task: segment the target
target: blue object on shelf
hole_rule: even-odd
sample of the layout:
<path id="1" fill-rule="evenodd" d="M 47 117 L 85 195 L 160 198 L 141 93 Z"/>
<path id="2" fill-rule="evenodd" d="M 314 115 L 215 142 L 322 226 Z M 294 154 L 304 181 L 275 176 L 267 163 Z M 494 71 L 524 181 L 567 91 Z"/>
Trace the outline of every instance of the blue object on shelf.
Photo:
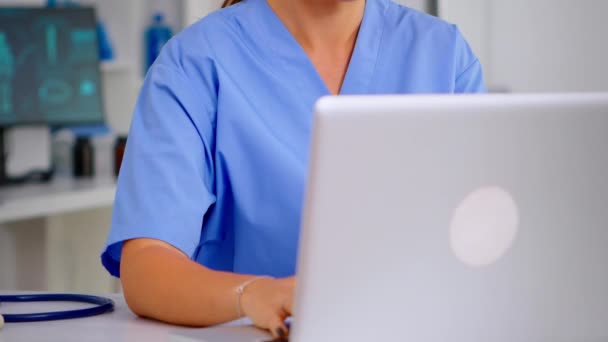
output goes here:
<path id="1" fill-rule="evenodd" d="M 112 132 L 108 125 L 104 124 L 98 125 L 79 126 L 63 127 L 69 130 L 77 137 L 92 137 L 108 135 Z"/>
<path id="2" fill-rule="evenodd" d="M 163 47 L 171 38 L 173 34 L 171 29 L 165 22 L 164 15 L 158 11 L 154 16 L 152 25 L 146 30 L 146 58 L 144 75 L 152 65 L 160 53 Z"/>
<path id="3" fill-rule="evenodd" d="M 96 30 L 98 35 L 100 60 L 103 61 L 109 61 L 113 60 L 115 56 L 113 47 L 111 41 L 104 24 L 98 20 Z M 77 1 L 69 0 L 47 0 L 47 7 L 51 8 L 60 7 L 77 7 L 81 5 Z"/>
<path id="4" fill-rule="evenodd" d="M 114 59 L 114 50 L 112 46 L 111 41 L 108 34 L 104 24 L 100 21 L 98 21 L 97 26 L 97 30 L 99 42 L 99 46 L 100 60 L 103 61 L 109 61 Z"/>
<path id="5" fill-rule="evenodd" d="M 80 5 L 77 2 L 69 0 L 58 1 L 56 0 L 47 0 L 47 7 L 53 8 L 56 7 L 75 7 Z"/>

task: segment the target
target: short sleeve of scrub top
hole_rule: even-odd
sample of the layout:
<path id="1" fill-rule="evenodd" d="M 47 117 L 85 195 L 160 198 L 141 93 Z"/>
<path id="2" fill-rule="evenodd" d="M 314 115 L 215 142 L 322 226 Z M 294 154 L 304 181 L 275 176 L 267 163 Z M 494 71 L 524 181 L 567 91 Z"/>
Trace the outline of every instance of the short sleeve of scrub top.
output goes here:
<path id="1" fill-rule="evenodd" d="M 312 126 L 312 111 L 315 101 L 330 93 L 304 51 L 264 0 L 246 0 L 241 3 L 211 14 L 173 38 L 148 73 L 136 106 L 118 183 L 110 234 L 101 258 L 103 264 L 112 275 L 119 276 L 122 245 L 127 240 L 141 238 L 161 240 L 175 247 L 197 262 L 213 269 L 250 274 L 289 276 L 294 274 L 302 206 Z M 456 27 L 430 16 L 386 0 L 367 0 L 364 17 L 340 94 L 472 93 L 485 91 L 481 65 Z"/>

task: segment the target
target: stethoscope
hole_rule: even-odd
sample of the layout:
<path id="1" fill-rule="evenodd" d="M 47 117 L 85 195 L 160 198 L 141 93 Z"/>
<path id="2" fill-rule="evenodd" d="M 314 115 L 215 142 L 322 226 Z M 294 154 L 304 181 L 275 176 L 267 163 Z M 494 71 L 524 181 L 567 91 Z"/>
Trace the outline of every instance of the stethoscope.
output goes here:
<path id="1" fill-rule="evenodd" d="M 114 302 L 110 299 L 96 296 L 72 294 L 33 294 L 31 295 L 0 295 L 0 304 L 3 302 L 17 303 L 32 302 L 70 302 L 85 303 L 94 305 L 93 307 L 82 309 L 65 311 L 21 314 L 10 314 L 4 315 L 0 314 L 0 329 L 6 323 L 23 323 L 62 320 L 74 319 L 95 316 L 114 311 Z"/>

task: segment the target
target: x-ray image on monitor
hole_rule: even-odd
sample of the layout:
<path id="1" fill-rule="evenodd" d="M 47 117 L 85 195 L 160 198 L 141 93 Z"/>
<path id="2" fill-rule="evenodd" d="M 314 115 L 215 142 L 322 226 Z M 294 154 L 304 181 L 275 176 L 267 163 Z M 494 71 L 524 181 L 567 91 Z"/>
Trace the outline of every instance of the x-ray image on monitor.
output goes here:
<path id="1" fill-rule="evenodd" d="M 32 123 L 47 123 L 54 125 L 98 123 L 103 121 L 102 106 L 101 83 L 95 13 L 92 8 L 0 8 L 0 126 L 7 126 Z"/>

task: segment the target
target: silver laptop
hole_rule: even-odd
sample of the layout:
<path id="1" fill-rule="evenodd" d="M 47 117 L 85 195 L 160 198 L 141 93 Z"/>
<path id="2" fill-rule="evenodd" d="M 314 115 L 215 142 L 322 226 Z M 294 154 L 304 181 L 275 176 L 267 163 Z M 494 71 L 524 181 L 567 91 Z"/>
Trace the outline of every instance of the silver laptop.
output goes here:
<path id="1" fill-rule="evenodd" d="M 306 341 L 533 342 L 608 341 L 608 94 L 535 95 L 344 97 L 321 99 L 316 108 L 315 131 L 299 258 L 296 306 L 291 341 Z"/>

